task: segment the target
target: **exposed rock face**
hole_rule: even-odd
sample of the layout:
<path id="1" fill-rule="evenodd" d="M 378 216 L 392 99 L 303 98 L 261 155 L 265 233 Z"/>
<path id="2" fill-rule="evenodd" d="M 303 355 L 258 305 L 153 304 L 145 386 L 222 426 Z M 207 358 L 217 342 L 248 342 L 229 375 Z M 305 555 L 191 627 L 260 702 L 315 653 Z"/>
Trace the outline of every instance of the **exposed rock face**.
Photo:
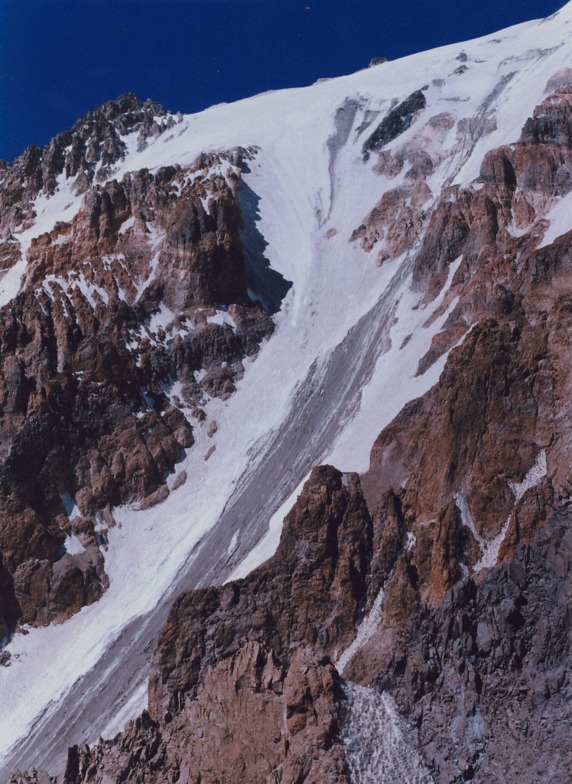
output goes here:
<path id="1" fill-rule="evenodd" d="M 370 520 L 357 475 L 343 475 L 331 467 L 315 468 L 297 504 L 288 516 L 277 555 L 245 579 L 221 587 L 188 592 L 175 602 L 155 656 L 148 714 L 137 720 L 118 740 L 70 751 L 65 782 L 105 781 L 118 776 L 124 781 L 234 782 L 243 778 L 251 782 L 348 782 L 343 747 L 339 735 L 344 713 L 340 679 L 330 659 L 351 641 L 365 583 L 370 546 Z"/>
<path id="2" fill-rule="evenodd" d="M 141 144 L 176 122 L 157 105 L 126 95 L 85 116 L 68 132 L 55 138 L 44 151 L 29 150 L 7 170 L 0 191 L 1 215 L 9 266 L 21 260 L 17 229 L 20 219 L 33 226 L 35 197 L 54 198 L 59 176 L 73 179 L 75 190 L 86 191 L 75 217 L 32 239 L 19 294 L 0 310 L 0 550 L 3 566 L 0 607 L 0 639 L 19 620 L 39 624 L 61 620 L 99 597 L 107 584 L 100 547 L 105 544 L 105 529 L 113 523 L 113 506 L 138 501 L 149 507 L 169 494 L 163 480 L 194 441 L 191 412 L 204 419 L 203 405 L 210 396 L 228 397 L 243 372 L 242 358 L 256 354 L 261 341 L 272 333 L 273 323 L 262 307 L 248 298 L 246 267 L 241 245 L 242 216 L 238 203 L 241 161 L 248 152 L 203 156 L 187 169 L 177 166 L 125 174 L 121 181 L 107 179 L 113 165 L 122 158 L 126 144 Z M 65 554 L 66 535 L 79 535 L 83 552 Z"/>
<path id="3" fill-rule="evenodd" d="M 76 193 L 82 193 L 94 180 L 105 181 L 112 172 L 114 166 L 125 156 L 127 134 L 137 133 L 136 140 L 140 148 L 144 147 L 149 137 L 158 135 L 174 125 L 175 118 L 167 114 L 161 105 L 148 100 L 142 104 L 134 94 L 127 93 L 89 112 L 77 121 L 71 129 L 54 137 L 44 150 L 34 146 L 29 147 L 9 165 L 2 170 L 2 209 L 0 213 L 0 234 L 30 224 L 33 218 L 33 199 L 41 192 L 53 194 L 58 184 L 58 178 L 63 175 L 67 178 L 75 177 Z"/>
<path id="4" fill-rule="evenodd" d="M 568 603 L 570 566 L 569 505 L 570 438 L 561 410 L 570 386 L 568 309 L 570 237 L 567 233 L 540 249 L 539 242 L 550 224 L 543 219 L 556 200 L 568 193 L 569 145 L 561 97 L 551 97 L 533 114 L 518 144 L 490 152 L 485 158 L 478 187 L 444 192 L 431 216 L 415 258 L 413 277 L 424 296 L 432 298 L 456 268 L 443 308 L 459 297 L 431 350 L 419 367 L 420 374 L 465 333 L 463 344 L 452 350 L 438 384 L 426 396 L 409 404 L 377 440 L 363 485 L 373 517 L 374 544 L 368 596 L 370 608 L 378 585 L 384 588 L 382 619 L 374 633 L 345 668 L 344 676 L 390 691 L 418 731 L 420 749 L 436 782 L 508 780 L 564 782 L 568 776 L 572 746 L 560 729 L 570 722 L 570 685 L 564 664 L 570 654 Z"/>
<path id="5" fill-rule="evenodd" d="M 378 264 L 397 257 L 414 247 L 420 236 L 430 215 L 434 195 L 427 181 L 443 158 L 443 144 L 455 124 L 451 115 L 445 112 L 431 117 L 422 125 L 409 142 L 390 150 L 382 150 L 378 153 L 375 171 L 389 180 L 394 180 L 402 175 L 401 185 L 386 190 L 380 201 L 359 227 L 352 234 L 351 241 L 359 241 L 362 248 L 367 252 L 376 247 Z"/>
<path id="6" fill-rule="evenodd" d="M 568 730 L 572 716 L 571 684 L 568 669 L 570 657 L 570 598 L 572 590 L 572 539 L 569 510 L 558 513 L 538 535 L 532 546 L 521 545 L 507 563 L 487 573 L 479 584 L 469 577 L 457 583 L 437 610 L 424 609 L 413 621 L 409 621 L 398 637 L 388 665 L 379 677 L 378 685 L 393 692 L 402 711 L 409 715 L 419 728 L 419 741 L 426 759 L 430 760 L 436 782 L 489 781 L 566 782 L 572 761 L 572 744 Z"/>
<path id="7" fill-rule="evenodd" d="M 386 145 L 410 127 L 416 114 L 425 108 L 426 104 L 426 100 L 422 90 L 417 90 L 406 99 L 390 111 L 371 135 L 364 144 L 363 149 L 364 158 L 367 158 L 371 152 L 378 152 Z"/>

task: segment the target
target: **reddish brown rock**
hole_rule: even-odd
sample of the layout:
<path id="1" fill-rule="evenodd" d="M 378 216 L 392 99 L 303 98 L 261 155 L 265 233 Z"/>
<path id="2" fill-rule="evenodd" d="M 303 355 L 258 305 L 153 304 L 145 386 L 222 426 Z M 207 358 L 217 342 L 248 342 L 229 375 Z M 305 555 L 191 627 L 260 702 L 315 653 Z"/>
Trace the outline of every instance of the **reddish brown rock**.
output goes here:
<path id="1" fill-rule="evenodd" d="M 185 592 L 172 608 L 155 657 L 149 695 L 149 712 L 130 724 L 115 740 L 70 750 L 64 783 L 75 784 L 86 781 L 105 783 L 118 777 L 127 782 L 185 781 L 200 784 L 279 781 L 288 784 L 349 783 L 340 730 L 344 715 L 342 684 L 329 656 L 336 656 L 353 638 L 371 550 L 371 525 L 357 476 L 343 475 L 329 466 L 314 470 L 295 506 L 287 518 L 278 551 L 272 559 L 243 580 L 217 588 Z"/>
<path id="2" fill-rule="evenodd" d="M 17 578 L 22 622 L 42 623 L 68 615 L 80 594 L 91 602 L 106 584 L 89 569 L 75 576 L 72 601 L 53 589 L 67 518 L 61 497 L 68 493 L 91 526 L 106 507 L 135 502 L 151 507 L 166 496 L 165 480 L 184 452 L 194 444 L 193 428 L 181 409 L 205 403 L 205 395 L 228 397 L 243 374 L 242 358 L 255 355 L 262 340 L 270 335 L 274 326 L 270 316 L 247 296 L 246 267 L 241 245 L 242 215 L 238 200 L 242 156 L 252 155 L 247 151 L 203 156 L 187 169 L 177 166 L 127 173 L 120 182 L 110 179 L 114 167 L 125 154 L 124 135 L 137 132 L 140 145 L 176 122 L 157 105 L 126 95 L 85 116 L 67 133 L 55 138 L 43 152 L 33 147 L 6 169 L 0 191 L 0 251 L 9 266 L 19 259 L 20 251 L 10 232 L 33 222 L 32 199 L 40 193 L 49 198 L 60 176 L 77 177 L 75 189 L 83 194 L 79 211 L 69 223 L 57 223 L 51 231 L 32 240 L 20 294 L 0 311 L 0 504 L 0 548 L 8 575 Z M 181 393 L 176 407 L 167 393 L 174 380 L 180 381 Z M 5 624 L 14 625 L 13 611 L 5 612 Z M 62 596 L 61 613 L 55 605 L 57 596 Z M 8 594 L 1 601 L 15 606 Z M 195 374 L 205 369 L 201 384 Z M 91 587 L 79 588 L 84 578 Z"/>
<path id="3" fill-rule="evenodd" d="M 362 225 L 352 233 L 351 241 L 358 241 L 367 253 L 375 246 L 379 247 L 377 258 L 379 264 L 399 256 L 413 245 L 421 233 L 427 213 L 422 209 L 431 197 L 431 190 L 423 180 L 418 180 L 413 184 L 409 184 L 393 190 L 386 191 L 379 203 L 367 217 Z"/>

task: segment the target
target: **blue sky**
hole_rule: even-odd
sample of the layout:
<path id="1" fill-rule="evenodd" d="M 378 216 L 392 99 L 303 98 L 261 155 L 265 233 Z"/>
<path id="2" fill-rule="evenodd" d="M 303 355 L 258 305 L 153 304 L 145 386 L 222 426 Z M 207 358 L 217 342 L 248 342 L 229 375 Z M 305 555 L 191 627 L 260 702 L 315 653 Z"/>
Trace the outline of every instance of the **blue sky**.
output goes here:
<path id="1" fill-rule="evenodd" d="M 0 0 L 0 158 L 10 160 L 31 143 L 43 146 L 56 132 L 68 128 L 82 113 L 127 90 L 154 99 L 173 111 L 193 112 L 223 101 L 230 101 L 270 89 L 310 84 L 320 77 L 342 75 L 366 66 L 373 55 L 394 59 L 413 52 L 482 35 L 519 22 L 548 15 L 563 5 L 565 0 L 321 0 L 65 0 Z"/>

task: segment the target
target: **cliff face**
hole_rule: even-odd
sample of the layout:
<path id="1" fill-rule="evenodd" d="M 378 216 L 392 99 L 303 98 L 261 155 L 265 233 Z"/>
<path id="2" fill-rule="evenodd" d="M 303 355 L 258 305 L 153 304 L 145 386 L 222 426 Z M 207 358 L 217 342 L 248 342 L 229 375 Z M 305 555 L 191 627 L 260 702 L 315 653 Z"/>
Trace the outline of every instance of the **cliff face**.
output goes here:
<path id="1" fill-rule="evenodd" d="M 449 355 L 438 383 L 426 396 L 408 404 L 373 444 L 370 467 L 361 480 L 373 518 L 374 544 L 371 575 L 384 592 L 382 618 L 375 633 L 343 670 L 345 676 L 390 692 L 416 730 L 420 749 L 435 781 L 492 780 L 565 781 L 572 749 L 562 730 L 570 720 L 569 681 L 565 671 L 571 645 L 568 600 L 570 573 L 569 498 L 570 448 L 564 409 L 570 383 L 569 350 L 570 233 L 550 234 L 549 210 L 569 193 L 570 147 L 566 130 L 570 121 L 568 76 L 562 73 L 546 87 L 556 87 L 526 123 L 518 142 L 487 153 L 475 184 L 443 192 L 429 220 L 413 267 L 416 284 L 429 299 L 451 278 L 445 302 L 451 304 L 446 322 L 419 366 L 420 374 L 462 335 L 467 336 Z"/>
<path id="2" fill-rule="evenodd" d="M 148 713 L 134 724 L 118 745 L 112 741 L 95 748 L 75 748 L 70 752 L 65 781 L 104 781 L 124 771 L 124 780 L 145 781 L 231 782 L 244 777 L 251 781 L 348 781 L 343 749 L 339 734 L 344 714 L 341 681 L 329 658 L 351 641 L 367 573 L 367 561 L 371 547 L 371 523 L 357 477 L 325 467 L 314 470 L 297 505 L 288 516 L 277 556 L 244 579 L 221 587 L 183 594 L 173 606 L 155 655 Z"/>

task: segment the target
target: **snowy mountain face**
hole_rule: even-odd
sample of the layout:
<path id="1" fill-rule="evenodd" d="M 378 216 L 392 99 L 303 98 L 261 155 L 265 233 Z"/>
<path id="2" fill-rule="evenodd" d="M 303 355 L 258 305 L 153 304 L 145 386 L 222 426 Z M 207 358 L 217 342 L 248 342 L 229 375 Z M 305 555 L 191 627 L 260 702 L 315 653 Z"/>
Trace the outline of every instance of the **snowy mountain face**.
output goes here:
<path id="1" fill-rule="evenodd" d="M 1 780 L 19 782 L 353 782 L 567 781 L 571 764 L 568 600 L 570 596 L 570 330 L 572 146 L 571 3 L 553 17 L 297 90 L 270 93 L 191 116 L 173 116 L 128 94 L 86 115 L 41 151 L 33 147 L 0 171 L 0 608 Z"/>

